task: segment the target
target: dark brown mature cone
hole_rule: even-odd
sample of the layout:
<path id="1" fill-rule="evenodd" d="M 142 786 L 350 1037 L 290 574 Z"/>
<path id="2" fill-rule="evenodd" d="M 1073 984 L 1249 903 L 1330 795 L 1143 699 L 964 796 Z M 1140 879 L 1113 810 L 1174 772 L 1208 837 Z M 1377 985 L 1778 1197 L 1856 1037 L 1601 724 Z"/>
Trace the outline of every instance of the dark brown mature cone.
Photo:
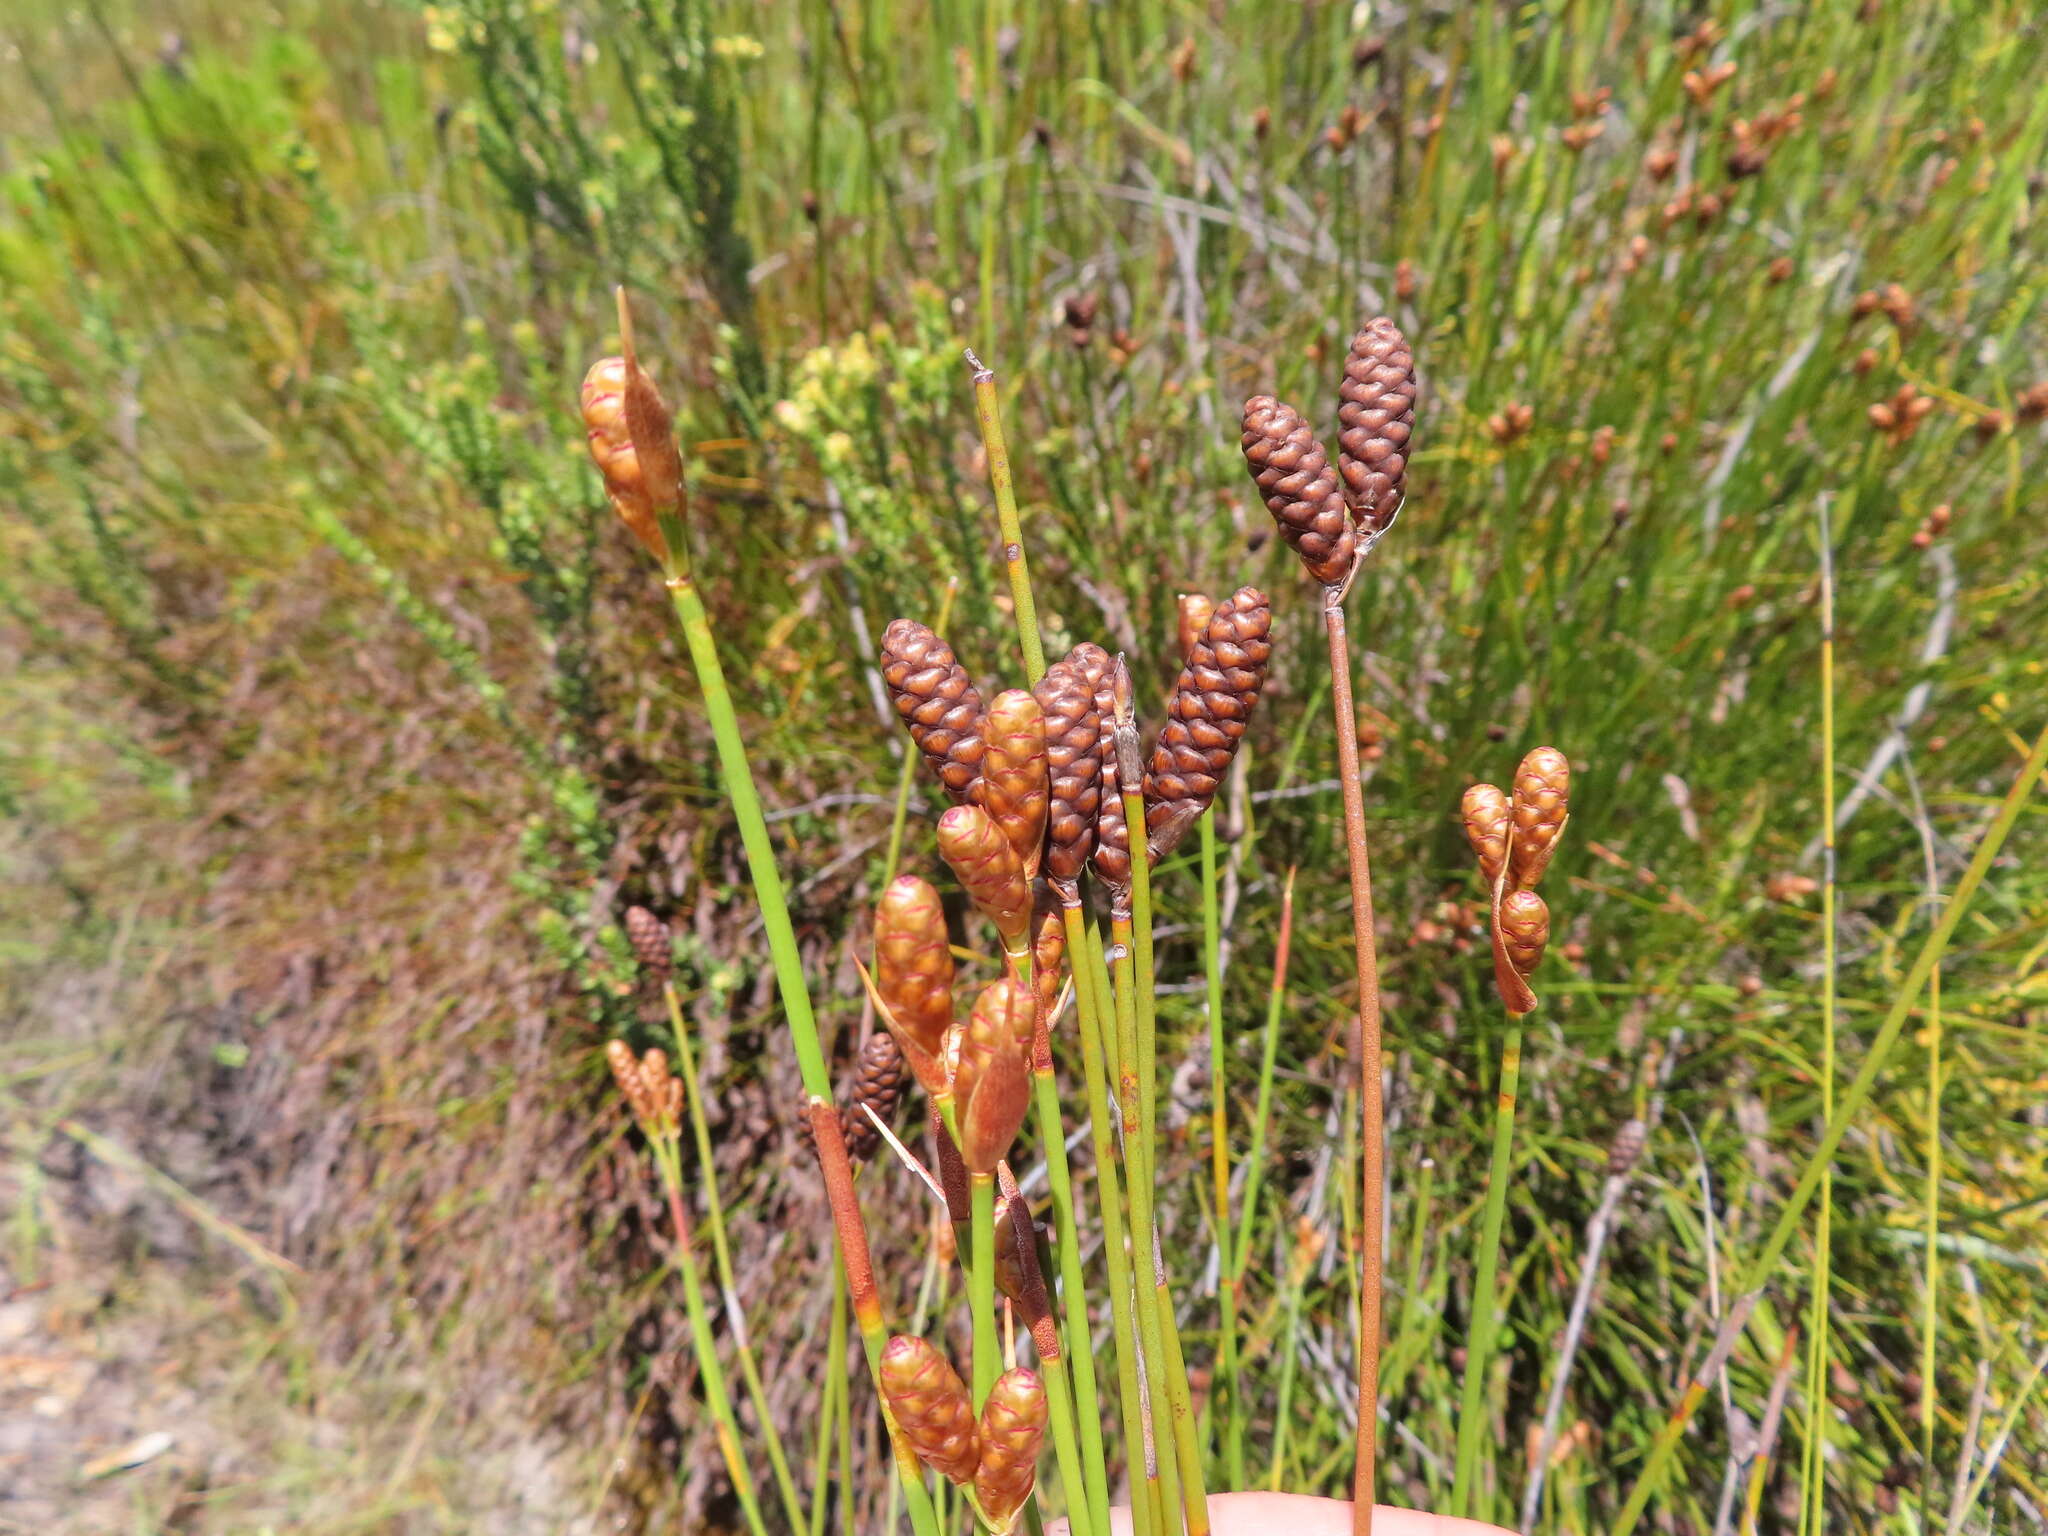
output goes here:
<path id="1" fill-rule="evenodd" d="M 1339 471 L 1345 497 L 1360 534 L 1369 540 L 1384 532 L 1399 508 L 1413 428 L 1417 388 L 1412 349 L 1392 320 L 1382 315 L 1368 322 L 1353 339 L 1340 389 L 1340 440 Z"/>
<path id="2" fill-rule="evenodd" d="M 898 617 L 885 629 L 881 649 L 883 677 L 899 715 L 905 720 L 914 742 L 955 803 L 966 803 L 979 776 L 984 753 L 981 733 L 983 702 L 948 644 L 924 625 Z"/>
<path id="3" fill-rule="evenodd" d="M 979 1431 L 965 1386 L 958 1375 L 935 1347 L 922 1338 L 900 1335 L 892 1338 L 880 1356 L 878 1376 L 882 1394 L 911 1448 L 922 1461 L 959 1485 L 973 1482 L 980 1459 Z"/>
<path id="4" fill-rule="evenodd" d="M 1049 791 L 1048 838 L 1042 867 L 1049 879 L 1064 883 L 1078 879 L 1094 849 L 1096 820 L 1100 802 L 1102 759 L 1106 743 L 1093 685 L 1076 656 L 1099 647 L 1086 646 L 1049 668 L 1034 691 L 1044 716 Z"/>
<path id="5" fill-rule="evenodd" d="M 1570 764 L 1561 752 L 1547 746 L 1529 751 L 1518 767 L 1514 780 L 1512 804 L 1514 835 L 1510 858 L 1510 884 L 1519 889 L 1531 889 L 1539 882 L 1550 861 L 1568 815 Z"/>
<path id="6" fill-rule="evenodd" d="M 998 1529 L 1006 1529 L 1029 1497 L 1035 1482 L 1035 1472 L 1048 1420 L 1048 1402 L 1045 1385 L 1036 1373 L 1020 1367 L 1007 1371 L 992 1385 L 984 1405 L 979 1427 L 980 1453 L 973 1483 L 977 1503 Z"/>
<path id="7" fill-rule="evenodd" d="M 1358 538 L 1348 517 L 1337 476 L 1312 428 L 1292 407 L 1270 396 L 1255 396 L 1245 403 L 1241 444 L 1252 476 L 1282 535 L 1302 559 L 1312 576 L 1326 586 L 1340 585 L 1351 572 Z"/>
<path id="8" fill-rule="evenodd" d="M 636 905 L 628 908 L 625 915 L 624 928 L 639 965 L 657 977 L 666 977 L 672 967 L 671 935 L 667 925 L 646 907 Z"/>
<path id="9" fill-rule="evenodd" d="M 1098 879 L 1114 890 L 1129 888 L 1132 877 L 1130 836 L 1121 795 L 1113 738 L 1114 707 L 1110 680 L 1115 664 L 1109 661 L 1096 681 L 1096 706 L 1101 726 L 1101 774 L 1095 845 L 1091 866 Z"/>
<path id="10" fill-rule="evenodd" d="M 912 1074 L 896 1040 L 884 1029 L 875 1029 L 863 1045 L 856 1062 L 851 1103 L 841 1112 L 843 1134 L 849 1156 L 858 1160 L 870 1160 L 881 1145 L 882 1137 L 866 1110 L 871 1109 L 884 1124 L 892 1124 Z"/>
<path id="11" fill-rule="evenodd" d="M 1148 835 L 1153 859 L 1162 858 L 1210 804 L 1243 735 L 1263 683 L 1270 652 L 1271 606 L 1265 594 L 1247 585 L 1215 609 L 1202 636 L 1189 653 L 1168 708 L 1168 716 L 1148 765 L 1144 783 Z"/>

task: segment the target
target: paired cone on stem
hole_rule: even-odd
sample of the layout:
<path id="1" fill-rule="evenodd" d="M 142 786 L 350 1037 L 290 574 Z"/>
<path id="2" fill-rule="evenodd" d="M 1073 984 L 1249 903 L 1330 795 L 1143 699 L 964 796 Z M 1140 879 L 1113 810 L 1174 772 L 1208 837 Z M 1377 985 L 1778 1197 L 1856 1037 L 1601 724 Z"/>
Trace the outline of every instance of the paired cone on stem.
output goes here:
<path id="1" fill-rule="evenodd" d="M 1032 693 L 1016 689 L 1003 691 L 988 706 L 983 721 L 984 760 L 973 796 L 1005 836 L 1027 880 L 1037 877 L 1045 844 L 1049 798 L 1047 721 L 1039 700 Z"/>
<path id="2" fill-rule="evenodd" d="M 1537 1002 L 1526 982 L 1540 963 L 1550 935 L 1549 908 L 1534 888 L 1546 870 L 1568 819 L 1569 763 L 1561 752 L 1548 746 L 1531 750 L 1517 768 L 1512 797 L 1491 783 L 1474 784 L 1466 790 L 1461 807 L 1464 830 L 1492 894 L 1492 932 L 1497 983 L 1509 1012 L 1524 1014 L 1533 1010 Z"/>
<path id="3" fill-rule="evenodd" d="M 616 1038 L 607 1043 L 606 1056 L 612 1075 L 642 1133 L 657 1141 L 678 1136 L 683 1104 L 683 1083 L 670 1072 L 665 1051 L 652 1047 L 637 1059 L 628 1044 Z"/>
<path id="4" fill-rule="evenodd" d="M 1244 734 L 1262 688 L 1270 655 L 1271 606 L 1267 596 L 1248 585 L 1213 610 L 1200 636 L 1191 644 L 1144 778 L 1149 853 L 1155 862 L 1165 856 L 1210 805 Z"/>
<path id="5" fill-rule="evenodd" d="M 667 566 L 671 555 L 660 525 L 661 517 L 681 515 L 682 467 L 670 411 L 650 376 L 640 367 L 633 346 L 630 315 L 622 288 L 617 294 L 623 355 L 603 357 L 588 370 L 579 395 L 589 452 L 604 481 L 607 496 L 620 518 L 659 564 Z"/>

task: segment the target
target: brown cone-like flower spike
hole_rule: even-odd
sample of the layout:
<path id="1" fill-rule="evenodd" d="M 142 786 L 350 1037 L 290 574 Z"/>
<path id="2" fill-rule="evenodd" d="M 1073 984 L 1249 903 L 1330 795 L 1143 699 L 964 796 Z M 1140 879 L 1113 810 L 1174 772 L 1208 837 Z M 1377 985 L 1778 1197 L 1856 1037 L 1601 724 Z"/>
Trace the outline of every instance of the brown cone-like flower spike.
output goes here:
<path id="1" fill-rule="evenodd" d="M 1465 833 L 1487 884 L 1490 888 L 1498 882 L 1506 865 L 1511 814 L 1508 795 L 1492 783 L 1478 783 L 1469 787 L 1463 797 L 1462 810 Z"/>
<path id="2" fill-rule="evenodd" d="M 623 357 L 623 403 L 626 426 L 637 456 L 646 492 L 656 512 L 677 511 L 681 505 L 682 463 L 675 437 L 673 415 L 653 381 L 637 360 L 631 316 L 623 286 L 615 290 Z"/>
<path id="3" fill-rule="evenodd" d="M 984 749 L 981 733 L 983 713 L 982 700 L 949 645 L 921 623 L 899 617 L 886 628 L 881 645 L 882 673 L 897 711 L 906 722 L 915 745 L 938 776 L 948 795 L 957 803 L 966 803 L 982 768 Z"/>
<path id="4" fill-rule="evenodd" d="M 606 1045 L 606 1059 L 616 1083 L 635 1120 L 644 1123 L 649 1119 L 652 1107 L 647 1085 L 642 1075 L 639 1062 L 624 1040 L 614 1038 Z"/>
<path id="5" fill-rule="evenodd" d="M 1092 867 L 1096 877 L 1113 890 L 1128 888 L 1131 881 L 1130 840 L 1120 793 L 1113 739 L 1114 706 L 1112 680 L 1116 663 L 1096 646 L 1087 648 L 1097 653 L 1086 658 L 1087 672 L 1095 691 L 1095 704 L 1099 725 L 1101 773 Z"/>
<path id="6" fill-rule="evenodd" d="M 1202 593 L 1180 594 L 1177 600 L 1179 655 L 1185 660 L 1202 637 L 1215 610 L 1215 603 Z"/>
<path id="7" fill-rule="evenodd" d="M 1094 849 L 1096 817 L 1099 809 L 1104 738 L 1093 685 L 1072 656 L 1050 667 L 1035 690 L 1044 718 L 1049 790 L 1048 835 L 1043 867 L 1049 879 L 1066 884 L 1078 879 Z"/>
<path id="8" fill-rule="evenodd" d="M 628 367 L 625 358 L 614 356 L 601 359 L 587 372 L 579 398 L 589 452 L 602 477 L 608 498 L 623 523 L 658 561 L 665 561 L 667 552 L 643 466 L 629 429 L 626 402 Z"/>
<path id="9" fill-rule="evenodd" d="M 970 1173 L 990 1174 L 1017 1136 L 1029 1106 L 1031 1052 L 1036 1011 L 1033 993 L 1012 977 L 987 986 L 977 998 L 961 1036 L 953 1084 L 961 1155 Z"/>
<path id="10" fill-rule="evenodd" d="M 1532 974 L 1540 962 L 1549 938 L 1550 921 L 1547 906 L 1534 891 L 1523 889 L 1507 893 L 1501 902 L 1497 919 L 1503 944 L 1509 959 L 1518 974 L 1526 979 Z"/>
<path id="11" fill-rule="evenodd" d="M 979 806 L 957 806 L 945 812 L 935 828 L 940 853 L 979 910 L 995 925 L 1007 951 L 1018 954 L 1026 943 L 1033 897 L 1021 865 L 1007 838 L 990 815 Z"/>
<path id="12" fill-rule="evenodd" d="M 1513 794 L 1514 835 L 1510 859 L 1510 884 L 1518 889 L 1531 889 L 1540 881 L 1548 865 L 1568 815 L 1569 763 L 1561 752 L 1548 746 L 1532 750 L 1523 758 L 1515 776 Z"/>
<path id="13" fill-rule="evenodd" d="M 928 882 L 913 876 L 900 876 L 889 885 L 876 909 L 874 986 L 881 1002 L 901 1032 L 910 1065 L 928 1089 L 944 1085 L 937 1066 L 944 1053 L 946 1033 L 953 1020 L 952 992 L 954 969 L 941 897 Z"/>
<path id="14" fill-rule="evenodd" d="M 1043 709 L 1032 693 L 1009 689 L 990 702 L 983 720 L 984 761 L 976 798 L 1003 833 L 1029 880 L 1037 876 L 1045 841 L 1049 792 L 1046 721 Z"/>
<path id="15" fill-rule="evenodd" d="M 1153 860 L 1163 858 L 1212 801 L 1245 730 L 1263 683 L 1270 650 L 1270 601 L 1255 588 L 1245 586 L 1215 610 L 1201 638 L 1189 652 L 1168 709 L 1168 719 L 1155 746 L 1144 781 L 1148 836 Z"/>
<path id="16" fill-rule="evenodd" d="M 1048 1418 L 1048 1403 L 1044 1384 L 1035 1372 L 1019 1367 L 1005 1372 L 990 1389 L 979 1424 L 980 1455 L 974 1481 L 976 1502 L 998 1530 L 1007 1530 L 1032 1492 Z"/>
<path id="17" fill-rule="evenodd" d="M 1342 584 L 1353 567 L 1357 536 L 1346 513 L 1338 478 L 1312 428 L 1293 408 L 1268 395 L 1247 400 L 1243 417 L 1242 446 L 1251 473 L 1284 538 L 1294 548 L 1314 578 L 1328 587 Z"/>
<path id="18" fill-rule="evenodd" d="M 672 968 L 671 936 L 667 925 L 646 907 L 636 905 L 628 908 L 625 915 L 624 928 L 638 963 L 645 969 L 658 977 L 665 977 Z"/>
<path id="19" fill-rule="evenodd" d="M 1413 429 L 1417 388 L 1412 349 L 1392 320 L 1383 316 L 1369 321 L 1354 337 L 1340 390 L 1340 472 L 1345 498 L 1361 536 L 1370 541 L 1386 531 L 1399 509 Z"/>
<path id="20" fill-rule="evenodd" d="M 885 1124 L 892 1124 L 911 1075 L 899 1044 L 885 1029 L 876 1029 L 867 1037 L 857 1058 L 851 1104 L 842 1111 L 843 1135 L 850 1158 L 867 1161 L 880 1148 L 882 1137 L 866 1110 L 870 1110 Z"/>
<path id="21" fill-rule="evenodd" d="M 972 1483 L 980 1460 L 979 1431 L 964 1383 L 938 1350 L 922 1338 L 898 1335 L 892 1338 L 881 1354 L 878 1374 L 881 1391 L 907 1442 L 920 1460 L 957 1484 Z"/>

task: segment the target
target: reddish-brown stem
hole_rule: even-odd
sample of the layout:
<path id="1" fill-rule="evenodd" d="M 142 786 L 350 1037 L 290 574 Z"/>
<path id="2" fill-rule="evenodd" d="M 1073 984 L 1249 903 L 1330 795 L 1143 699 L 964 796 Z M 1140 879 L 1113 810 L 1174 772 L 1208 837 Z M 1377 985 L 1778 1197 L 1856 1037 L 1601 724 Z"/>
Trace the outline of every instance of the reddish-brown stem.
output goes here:
<path id="1" fill-rule="evenodd" d="M 1382 1028 L 1368 844 L 1359 763 L 1348 636 L 1342 605 L 1343 587 L 1326 588 L 1324 614 L 1329 651 L 1335 732 L 1353 910 L 1354 960 L 1360 1030 L 1361 1147 L 1362 1161 L 1360 1326 L 1358 1348 L 1358 1414 L 1354 1482 L 1354 1536 L 1370 1536 L 1373 1522 L 1381 1317 L 1381 1277 L 1383 1265 L 1383 1177 Z"/>
<path id="2" fill-rule="evenodd" d="M 857 1321 L 864 1329 L 883 1325 L 871 1254 L 855 1190 L 851 1165 L 845 1149 L 842 1127 L 835 1105 L 814 1096 L 806 1107 L 847 1280 L 849 1295 Z"/>

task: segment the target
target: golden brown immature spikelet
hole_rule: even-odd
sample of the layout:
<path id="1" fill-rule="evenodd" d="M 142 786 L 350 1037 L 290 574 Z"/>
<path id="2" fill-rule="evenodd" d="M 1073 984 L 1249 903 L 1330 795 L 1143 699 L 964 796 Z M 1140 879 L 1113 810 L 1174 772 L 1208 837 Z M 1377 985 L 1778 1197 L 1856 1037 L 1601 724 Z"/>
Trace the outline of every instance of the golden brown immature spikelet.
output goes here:
<path id="1" fill-rule="evenodd" d="M 1541 897 L 1531 890 L 1522 889 L 1508 892 L 1501 901 L 1497 917 L 1500 935 L 1508 957 L 1517 973 L 1525 979 L 1533 973 L 1541 959 L 1548 941 L 1550 924 L 1548 909 Z"/>
<path id="2" fill-rule="evenodd" d="M 973 1481 L 976 1501 L 998 1530 L 1007 1530 L 1031 1494 L 1048 1418 L 1046 1388 L 1036 1373 L 1021 1367 L 1006 1371 L 989 1390 L 979 1425 L 980 1456 Z"/>
<path id="3" fill-rule="evenodd" d="M 1031 990 L 1008 976 L 982 990 L 960 1035 L 958 1057 L 953 1083 L 961 1155 L 970 1173 L 991 1173 L 1020 1130 L 1031 1098 L 1030 1067 L 1036 1008 Z"/>
<path id="4" fill-rule="evenodd" d="M 624 928 L 637 960 L 642 967 L 658 977 L 665 977 L 672 968 L 671 936 L 667 925 L 645 906 L 634 905 L 628 908 L 625 915 Z"/>
<path id="5" fill-rule="evenodd" d="M 842 1130 L 849 1156 L 862 1161 L 871 1158 L 881 1145 L 882 1136 L 867 1112 L 868 1108 L 885 1124 L 892 1124 L 911 1075 L 899 1044 L 885 1029 L 876 1029 L 869 1035 L 857 1057 L 851 1103 L 842 1112 Z"/>
<path id="6" fill-rule="evenodd" d="M 1179 655 L 1185 660 L 1203 635 L 1215 610 L 1214 601 L 1202 593 L 1179 594 L 1177 601 Z"/>
<path id="7" fill-rule="evenodd" d="M 636 1122 L 650 1139 L 672 1137 L 678 1133 L 683 1105 L 683 1084 L 670 1073 L 665 1052 L 653 1047 L 637 1060 L 623 1041 L 614 1038 L 606 1047 L 607 1062 Z"/>
<path id="8" fill-rule="evenodd" d="M 1512 808 L 1514 831 L 1509 882 L 1517 889 L 1531 889 L 1539 882 L 1548 865 L 1568 815 L 1569 763 L 1560 751 L 1546 746 L 1529 751 L 1518 767 L 1514 782 Z"/>
<path id="9" fill-rule="evenodd" d="M 1265 594 L 1247 585 L 1215 609 L 1204 632 L 1188 654 L 1143 780 L 1151 858 L 1163 858 L 1212 801 L 1246 728 L 1263 683 L 1270 652 L 1271 606 Z"/>
<path id="10" fill-rule="evenodd" d="M 1463 796 L 1462 811 L 1465 833 L 1489 888 L 1498 882 L 1506 865 L 1511 812 L 1509 798 L 1497 785 L 1479 782 L 1469 787 Z"/>
<path id="11" fill-rule="evenodd" d="M 896 709 L 907 725 L 912 739 L 955 803 L 966 803 L 980 773 L 985 749 L 981 737 L 983 703 L 949 645 L 924 625 L 899 617 L 887 626 L 881 644 L 882 673 Z"/>
<path id="12" fill-rule="evenodd" d="M 589 369 L 581 387 L 580 402 L 589 452 L 604 481 L 607 496 L 619 518 L 658 561 L 666 561 L 667 551 L 643 468 L 628 426 L 626 399 L 628 366 L 625 358 L 616 356 L 602 358 Z"/>
<path id="13" fill-rule="evenodd" d="M 1044 711 L 1033 693 L 1007 689 L 987 705 L 982 730 L 985 752 L 976 798 L 1006 837 L 1028 880 L 1037 876 L 1044 847 L 1048 806 L 1047 735 Z"/>
<path id="14" fill-rule="evenodd" d="M 1102 756 L 1105 743 L 1093 685 L 1074 658 L 1083 648 L 1049 668 L 1035 690 L 1044 717 L 1048 782 L 1048 837 L 1042 868 L 1051 881 L 1066 883 L 1077 880 L 1094 848 L 1096 818 L 1100 802 Z"/>
<path id="15" fill-rule="evenodd" d="M 930 1091 L 944 1087 L 940 1066 L 953 1016 L 952 992 L 954 971 L 942 901 L 937 890 L 921 878 L 905 875 L 893 880 L 878 904 L 875 931 L 875 987 L 881 1003 L 902 1033 L 906 1057 L 919 1080 Z"/>
<path id="16" fill-rule="evenodd" d="M 1039 1006 L 1041 1019 L 1049 1019 L 1062 991 L 1062 972 L 1065 955 L 1065 929 L 1059 900 L 1049 892 L 1041 892 L 1035 900 L 1031 923 L 1031 941 L 1033 989 Z M 1040 1042 L 1049 1052 L 1049 1043 L 1042 1037 Z M 1050 1069 L 1049 1056 L 1044 1065 Z M 1034 1056 L 1034 1067 L 1039 1064 Z"/>
<path id="17" fill-rule="evenodd" d="M 924 1339 L 901 1335 L 893 1337 L 882 1352 L 878 1374 L 881 1391 L 905 1438 L 919 1459 L 957 1484 L 972 1483 L 979 1463 L 979 1432 L 965 1385 L 940 1352 Z"/>
<path id="18" fill-rule="evenodd" d="M 1114 891 L 1128 890 L 1132 879 L 1130 836 L 1122 796 L 1115 743 L 1115 691 L 1118 678 L 1124 675 L 1120 659 L 1112 659 L 1101 671 L 1096 684 L 1096 703 L 1102 730 L 1102 766 L 1101 789 L 1096 828 L 1096 845 L 1091 866 L 1097 878 Z"/>
<path id="19" fill-rule="evenodd" d="M 641 1073 L 640 1063 L 624 1040 L 614 1038 L 606 1045 L 606 1058 L 617 1085 L 635 1120 L 645 1124 L 652 1112 L 652 1103 L 647 1085 Z"/>
<path id="20" fill-rule="evenodd" d="M 1021 864 L 1004 833 L 991 816 L 979 806 L 955 806 L 940 817 L 936 830 L 939 851 L 975 905 L 996 927 L 1008 952 L 1019 953 L 1026 941 L 1032 904 L 1031 890 Z"/>
<path id="21" fill-rule="evenodd" d="M 1338 469 L 1346 500 L 1361 535 L 1369 542 L 1385 532 L 1399 509 L 1412 436 L 1417 386 L 1411 347 L 1390 317 L 1380 316 L 1360 328 L 1352 342 L 1340 388 L 1340 448 Z"/>
<path id="22" fill-rule="evenodd" d="M 1338 586 L 1348 577 L 1353 565 L 1358 538 L 1347 515 L 1337 476 L 1311 426 L 1290 406 L 1270 396 L 1255 396 L 1245 403 L 1241 444 L 1252 476 L 1283 536 L 1301 558 L 1312 576 L 1326 586 Z"/>

